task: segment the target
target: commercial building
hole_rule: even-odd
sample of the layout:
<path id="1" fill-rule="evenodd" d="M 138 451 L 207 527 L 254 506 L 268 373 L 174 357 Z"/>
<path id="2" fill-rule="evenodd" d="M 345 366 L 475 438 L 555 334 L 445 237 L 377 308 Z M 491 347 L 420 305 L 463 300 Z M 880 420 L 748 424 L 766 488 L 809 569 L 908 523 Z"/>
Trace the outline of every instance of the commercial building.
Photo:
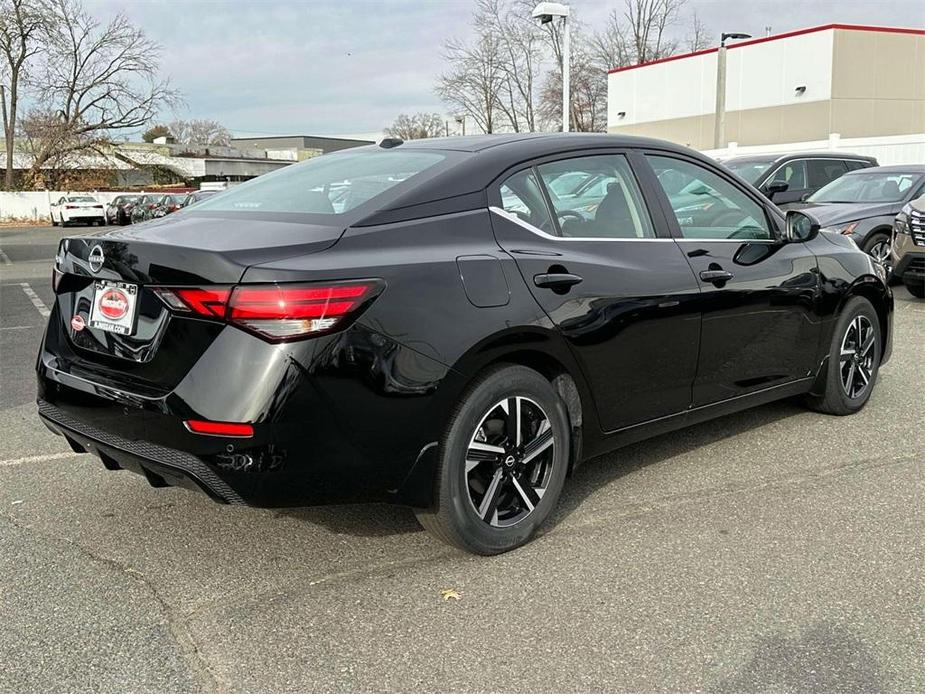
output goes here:
<path id="1" fill-rule="evenodd" d="M 727 45 L 725 141 L 750 146 L 829 140 L 833 133 L 843 139 L 925 134 L 925 30 L 831 24 Z M 608 132 L 636 134 L 666 139 L 700 149 L 713 148 L 714 134 L 718 50 L 712 48 L 635 66 L 613 69 L 608 77 Z"/>
<path id="2" fill-rule="evenodd" d="M 313 156 L 318 153 L 324 154 L 354 147 L 373 144 L 373 140 L 333 137 L 293 135 L 294 136 L 279 136 L 240 138 L 235 138 L 230 141 L 231 146 L 246 152 L 253 151 L 280 152 L 289 151 L 297 153 L 296 159 L 301 160 L 309 157 L 300 154 L 304 152 L 314 153 L 308 156 Z"/>

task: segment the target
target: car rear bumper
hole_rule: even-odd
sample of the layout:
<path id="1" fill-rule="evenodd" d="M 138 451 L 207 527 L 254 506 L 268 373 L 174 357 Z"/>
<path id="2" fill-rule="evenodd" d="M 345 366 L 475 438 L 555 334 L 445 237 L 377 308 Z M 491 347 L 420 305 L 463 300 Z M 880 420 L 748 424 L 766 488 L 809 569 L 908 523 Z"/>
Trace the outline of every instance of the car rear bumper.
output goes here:
<path id="1" fill-rule="evenodd" d="M 176 486 L 202 491 L 219 503 L 244 504 L 242 497 L 202 460 L 188 453 L 140 441 L 133 441 L 97 428 L 70 415 L 65 411 L 43 400 L 38 400 L 38 415 L 50 430 L 65 437 L 75 452 L 92 453 L 101 459 L 105 467 L 110 470 L 126 469 L 143 475 L 153 487 Z"/>
<path id="2" fill-rule="evenodd" d="M 356 325 L 343 334 L 282 346 L 268 343 L 230 327 L 195 362 L 185 377 L 168 391 L 154 392 L 94 374 L 63 335 L 47 335 L 38 359 L 38 414 L 51 430 L 64 436 L 75 451 L 94 453 L 110 470 L 125 469 L 144 475 L 153 486 L 178 486 L 200 490 L 219 502 L 265 507 L 308 506 L 335 503 L 377 501 L 423 505 L 429 502 L 430 480 L 425 478 L 417 489 L 408 487 L 409 473 L 440 433 L 454 395 L 436 395 L 437 384 L 447 372 L 443 366 Z M 189 419 L 251 423 L 254 436 L 246 438 L 194 434 L 183 425 Z M 49 331 L 61 320 L 55 305 Z"/>

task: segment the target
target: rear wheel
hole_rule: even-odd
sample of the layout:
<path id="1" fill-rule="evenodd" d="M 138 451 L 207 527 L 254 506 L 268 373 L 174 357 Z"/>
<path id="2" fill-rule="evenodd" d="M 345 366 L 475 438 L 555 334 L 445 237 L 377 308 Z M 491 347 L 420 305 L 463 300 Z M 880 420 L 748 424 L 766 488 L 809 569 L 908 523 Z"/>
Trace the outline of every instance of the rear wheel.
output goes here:
<path id="1" fill-rule="evenodd" d="M 877 378 L 881 355 L 881 339 L 879 319 L 873 305 L 864 297 L 853 297 L 847 302 L 837 323 L 833 336 L 826 368 L 825 390 L 822 395 L 808 397 L 808 405 L 814 409 L 828 414 L 841 415 L 853 414 L 861 409 L 869 400 Z"/>
<path id="2" fill-rule="evenodd" d="M 51 224 L 53 227 L 57 227 L 58 225 L 58 223 L 52 213 L 51 218 Z"/>
<path id="3" fill-rule="evenodd" d="M 570 437 L 567 413 L 564 404 L 550 383 L 538 373 L 525 367 L 512 365 L 491 370 L 472 385 L 455 412 L 442 442 L 437 474 L 434 505 L 429 509 L 415 512 L 425 528 L 441 540 L 470 552 L 487 555 L 509 551 L 527 542 L 554 509 L 563 487 L 569 461 Z"/>

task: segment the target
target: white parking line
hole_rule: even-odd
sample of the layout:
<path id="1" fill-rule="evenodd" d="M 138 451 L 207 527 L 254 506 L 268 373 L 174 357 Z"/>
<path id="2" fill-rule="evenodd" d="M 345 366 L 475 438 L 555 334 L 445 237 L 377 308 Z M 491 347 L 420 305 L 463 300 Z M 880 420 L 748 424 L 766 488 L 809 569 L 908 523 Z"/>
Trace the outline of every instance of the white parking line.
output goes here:
<path id="1" fill-rule="evenodd" d="M 80 454 L 72 452 L 64 452 L 60 453 L 24 457 L 15 459 L 0 460 L 0 467 L 11 467 L 30 463 L 43 462 L 68 458 L 75 456 Z"/>
<path id="2" fill-rule="evenodd" d="M 4 265 L 10 265 L 13 263 L 12 262 L 2 249 L 0 249 L 0 262 Z"/>
<path id="3" fill-rule="evenodd" d="M 5 330 L 17 330 L 28 329 L 34 327 L 30 325 L 25 325 L 21 326 L 0 326 L 0 331 Z"/>
<path id="4" fill-rule="evenodd" d="M 39 312 L 41 316 L 46 318 L 50 315 L 50 311 L 48 308 L 40 298 L 34 291 L 28 283 L 22 282 L 20 285 L 26 295 Z"/>

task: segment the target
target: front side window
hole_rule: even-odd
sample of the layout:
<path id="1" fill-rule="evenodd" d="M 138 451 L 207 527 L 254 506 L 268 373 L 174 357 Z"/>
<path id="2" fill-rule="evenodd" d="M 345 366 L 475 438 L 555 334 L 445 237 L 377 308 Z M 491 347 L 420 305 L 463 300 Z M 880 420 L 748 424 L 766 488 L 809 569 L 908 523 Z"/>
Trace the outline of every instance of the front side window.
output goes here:
<path id="1" fill-rule="evenodd" d="M 197 211 L 285 213 L 337 215 L 347 212 L 385 193 L 446 159 L 446 154 L 429 151 L 394 151 L 342 152 L 318 157 L 259 177 L 197 204 Z"/>
<path id="2" fill-rule="evenodd" d="M 763 207 L 735 185 L 701 165 L 684 160 L 660 156 L 646 155 L 667 196 L 684 238 L 711 239 L 748 239 L 769 240 L 773 238 Z"/>
<path id="3" fill-rule="evenodd" d="M 787 191 L 793 191 L 803 190 L 807 188 L 806 182 L 807 178 L 805 160 L 795 160 L 781 165 L 776 171 L 769 183 L 770 184 L 783 182 L 787 184 Z"/>
<path id="4" fill-rule="evenodd" d="M 655 234 L 640 191 L 626 158 L 622 155 L 598 155 L 562 160 L 540 165 L 537 169 L 549 195 L 563 236 L 585 238 L 653 238 Z"/>
<path id="5" fill-rule="evenodd" d="M 884 203 L 899 202 L 903 200 L 910 189 L 920 178 L 920 174 L 903 173 L 871 172 L 863 171 L 843 176 L 833 181 L 809 197 L 809 202 L 835 203 L 880 202 Z"/>

